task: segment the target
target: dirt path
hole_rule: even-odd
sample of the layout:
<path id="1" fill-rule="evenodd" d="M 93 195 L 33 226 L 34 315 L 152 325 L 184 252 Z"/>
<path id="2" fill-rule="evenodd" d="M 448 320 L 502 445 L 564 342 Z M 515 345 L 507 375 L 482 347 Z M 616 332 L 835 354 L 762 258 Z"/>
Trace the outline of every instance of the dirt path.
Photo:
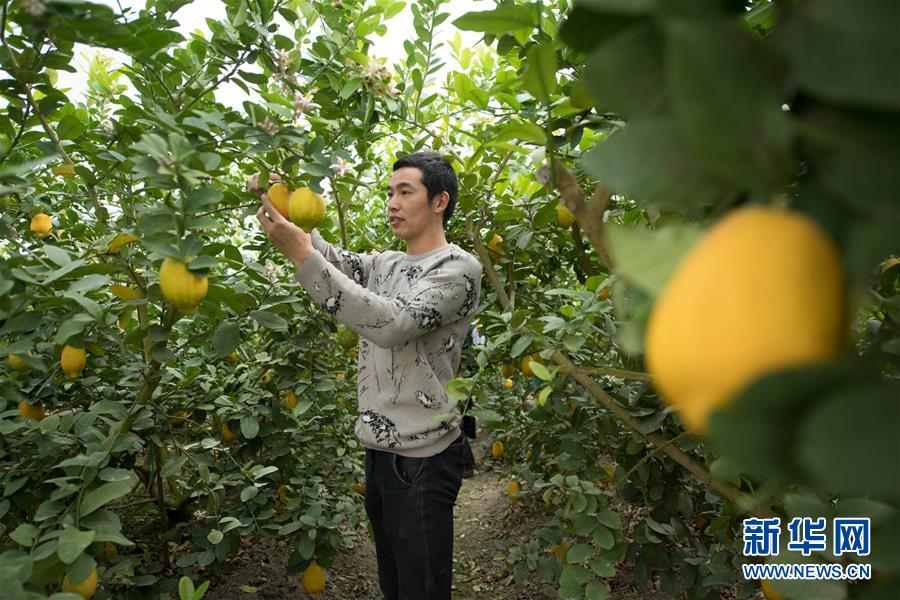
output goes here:
<path id="1" fill-rule="evenodd" d="M 551 600 L 559 598 L 554 589 L 535 577 L 516 584 L 503 571 L 505 547 L 525 542 L 533 530 L 541 525 L 546 516 L 529 513 L 523 506 L 512 504 L 506 496 L 504 480 L 484 463 L 484 457 L 489 451 L 491 440 L 483 435 L 471 445 L 477 464 L 475 477 L 463 480 L 455 511 L 454 576 L 453 600 L 478 600 L 502 597 L 506 600 Z M 298 577 L 285 575 L 285 566 L 290 549 L 285 541 L 265 540 L 249 544 L 232 562 L 233 571 L 210 587 L 206 597 L 213 600 L 248 600 L 255 598 L 278 600 L 314 598 L 303 591 Z M 355 546 L 344 551 L 327 572 L 327 590 L 315 598 L 319 600 L 380 600 L 374 543 L 364 528 L 360 528 Z"/>

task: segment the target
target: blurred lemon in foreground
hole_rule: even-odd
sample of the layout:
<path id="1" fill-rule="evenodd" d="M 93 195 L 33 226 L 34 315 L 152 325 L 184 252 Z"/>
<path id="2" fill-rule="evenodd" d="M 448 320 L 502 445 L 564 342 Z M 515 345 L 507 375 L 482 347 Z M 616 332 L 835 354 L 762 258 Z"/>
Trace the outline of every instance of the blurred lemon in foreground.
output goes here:
<path id="1" fill-rule="evenodd" d="M 775 370 L 837 359 L 846 330 L 844 274 L 836 247 L 816 223 L 799 213 L 770 208 L 752 207 L 737 209 L 712 226 L 681 261 L 658 298 L 650 316 L 646 336 L 646 361 L 660 394 L 677 408 L 687 428 L 698 433 L 706 432 L 711 411 L 727 405 L 734 395 L 762 375 Z"/>

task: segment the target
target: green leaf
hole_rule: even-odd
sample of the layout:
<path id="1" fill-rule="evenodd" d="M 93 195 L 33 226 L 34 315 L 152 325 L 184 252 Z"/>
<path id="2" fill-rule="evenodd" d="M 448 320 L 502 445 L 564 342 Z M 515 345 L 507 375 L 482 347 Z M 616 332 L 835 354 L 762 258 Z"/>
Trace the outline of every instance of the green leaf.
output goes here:
<path id="1" fill-rule="evenodd" d="M 192 190 L 185 200 L 185 210 L 189 213 L 196 213 L 206 208 L 218 205 L 223 200 L 223 193 L 218 189 L 207 187 L 200 187 Z"/>
<path id="2" fill-rule="evenodd" d="M 243 416 L 240 423 L 241 431 L 245 438 L 252 439 L 258 435 L 259 429 L 259 423 L 255 416 Z"/>
<path id="3" fill-rule="evenodd" d="M 207 539 L 211 544 L 215 545 L 221 542 L 224 538 L 224 534 L 220 531 L 216 529 L 213 529 L 208 532 Z"/>
<path id="4" fill-rule="evenodd" d="M 608 591 L 606 585 L 600 582 L 592 581 L 585 587 L 585 600 L 606 600 L 608 597 Z"/>
<path id="5" fill-rule="evenodd" d="M 212 338 L 212 344 L 218 356 L 223 357 L 227 356 L 239 346 L 240 342 L 240 329 L 237 323 L 233 321 L 223 321 L 216 329 Z"/>
<path id="6" fill-rule="evenodd" d="M 312 557 L 315 550 L 315 542 L 307 536 L 301 536 L 298 545 L 297 549 L 300 555 L 303 560 L 308 560 Z"/>
<path id="7" fill-rule="evenodd" d="M 89 315 L 81 313 L 73 316 L 62 323 L 53 339 L 54 343 L 59 344 L 64 344 L 68 342 L 70 338 L 83 332 L 87 325 L 95 321 L 95 319 Z"/>
<path id="8" fill-rule="evenodd" d="M 190 578 L 184 576 L 179 579 L 178 585 L 179 595 L 180 600 L 193 600 L 194 593 L 195 591 L 194 586 Z"/>
<path id="9" fill-rule="evenodd" d="M 595 50 L 588 59 L 583 83 L 602 108 L 614 110 L 628 117 L 663 113 L 668 104 L 666 85 L 663 70 L 663 50 L 661 36 L 657 29 L 649 24 L 632 27 L 616 35 Z"/>
<path id="10" fill-rule="evenodd" d="M 623 130 L 614 133 L 583 156 L 581 163 L 584 169 L 618 192 L 632 196 L 644 207 L 672 208 L 679 210 L 729 203 L 735 194 L 733 189 L 712 177 L 688 148 L 686 140 L 669 118 L 654 118 L 633 121 Z"/>
<path id="11" fill-rule="evenodd" d="M 72 293 L 90 291 L 106 287 L 110 282 L 111 280 L 109 276 L 96 274 L 90 274 L 82 277 L 70 284 L 66 292 Z"/>
<path id="12" fill-rule="evenodd" d="M 543 364 L 536 361 L 532 361 L 529 365 L 534 374 L 539 378 L 545 381 L 551 381 L 554 377 L 547 369 Z"/>
<path id="13" fill-rule="evenodd" d="M 798 420 L 820 394 L 844 380 L 852 379 L 857 368 L 852 365 L 833 365 L 828 365 L 785 370 L 768 374 L 751 383 L 735 397 L 730 405 L 712 413 L 709 423 L 710 439 L 717 454 L 726 457 L 733 467 L 756 478 L 777 481 L 801 480 L 794 459 Z"/>
<path id="14" fill-rule="evenodd" d="M 601 525 L 598 525 L 593 532 L 593 538 L 595 542 L 601 549 L 608 550 L 612 548 L 615 543 L 614 537 L 610 530 Z"/>
<path id="15" fill-rule="evenodd" d="M 557 63 L 554 44 L 550 43 L 543 43 L 537 46 L 533 46 L 527 51 L 525 70 L 523 74 L 523 87 L 535 97 L 546 104 L 550 104 L 553 95 L 557 90 L 558 86 L 556 77 Z"/>
<path id="16" fill-rule="evenodd" d="M 158 343 L 151 346 L 150 354 L 154 360 L 162 364 L 172 363 L 177 360 L 177 356 L 163 343 Z"/>
<path id="17" fill-rule="evenodd" d="M 58 266 L 63 267 L 72 262 L 72 258 L 69 253 L 65 250 L 55 246 L 46 244 L 42 248 L 48 259 L 57 264 Z"/>
<path id="18" fill-rule="evenodd" d="M 496 131 L 491 142 L 493 144 L 513 139 L 517 139 L 534 143 L 543 146 L 546 142 L 546 135 L 543 129 L 536 124 L 530 121 L 514 121 L 501 125 Z"/>
<path id="19" fill-rule="evenodd" d="M 472 407 L 468 410 L 467 414 L 471 415 L 476 418 L 487 422 L 494 421 L 501 421 L 505 418 L 498 413 L 489 409 Z"/>
<path id="20" fill-rule="evenodd" d="M 537 399 L 538 406 L 544 406 L 550 393 L 552 392 L 552 387 L 546 385 L 541 391 Z"/>
<path id="21" fill-rule="evenodd" d="M 581 563 L 593 555 L 593 551 L 590 545 L 581 543 L 583 544 L 576 544 L 569 549 L 566 555 L 566 562 L 571 563 Z"/>
<path id="22" fill-rule="evenodd" d="M 58 539 L 57 554 L 62 562 L 66 564 L 72 564 L 94 540 L 96 533 L 93 531 L 79 531 L 75 526 L 70 526 L 63 530 Z"/>
<path id="23" fill-rule="evenodd" d="M 259 491 L 257 487 L 253 486 L 247 486 L 241 491 L 240 498 L 242 502 L 246 502 L 251 499 L 256 497 Z"/>
<path id="24" fill-rule="evenodd" d="M 281 317 L 272 313 L 265 311 L 253 311 L 249 315 L 262 326 L 268 329 L 276 331 L 286 331 L 288 328 L 288 322 Z"/>
<path id="25" fill-rule="evenodd" d="M 832 0 L 811 0 L 791 6 L 773 34 L 772 42 L 781 49 L 791 68 L 792 75 L 803 88 L 837 104 L 858 103 L 875 108 L 890 109 L 900 108 L 900 71 L 897 67 L 897 58 L 900 54 L 900 36 L 897 31 L 897 25 L 900 21 L 900 4 L 892 0 L 872 0 L 852 2 L 836 2 Z"/>
<path id="26" fill-rule="evenodd" d="M 736 22 L 723 20 L 678 19 L 667 22 L 667 43 L 666 62 L 672 103 L 679 129 L 696 157 L 715 176 L 742 190 L 779 191 L 795 168 L 790 155 L 793 133 L 787 114 L 781 110 L 783 84 L 781 70 L 774 58 L 768 55 L 762 43 Z"/>
<path id="27" fill-rule="evenodd" d="M 105 484 L 93 489 L 85 495 L 81 503 L 79 514 L 83 517 L 91 513 L 109 502 L 125 495 L 130 492 L 133 484 L 129 481 L 124 482 L 114 482 Z"/>
<path id="28" fill-rule="evenodd" d="M 616 224 L 608 224 L 605 229 L 610 251 L 614 258 L 618 275 L 646 292 L 652 297 L 658 296 L 683 257 L 696 242 L 703 232 L 697 225 L 673 223 L 655 231 L 643 228 L 631 228 Z"/>
<path id="29" fill-rule="evenodd" d="M 537 24 L 537 13 L 535 5 L 524 5 L 520 6 L 504 5 L 492 10 L 484 11 L 471 11 L 464 14 L 453 21 L 453 25 L 462 30 L 477 31 L 496 34 L 501 34 L 514 31 L 518 29 L 533 29 Z"/>
<path id="30" fill-rule="evenodd" d="M 518 356 L 532 344 L 533 337 L 529 335 L 524 335 L 519 338 L 513 346 L 510 352 L 510 356 L 514 358 Z"/>
<path id="31" fill-rule="evenodd" d="M 563 598 L 567 599 L 581 598 L 583 593 L 582 586 L 591 578 L 591 573 L 583 567 L 576 565 L 565 565 L 562 570 L 559 581 L 559 593 Z"/>
<path id="32" fill-rule="evenodd" d="M 900 421 L 900 385 L 872 377 L 869 381 L 856 381 L 824 393 L 799 428 L 797 441 L 798 461 L 821 486 L 832 492 L 877 496 L 897 495 L 900 491 L 900 478 L 886 475 L 900 473 L 900 438 L 897 434 L 897 425 Z"/>
<path id="33" fill-rule="evenodd" d="M 16 529 L 9 533 L 9 537 L 18 544 L 22 546 L 29 547 L 33 544 L 35 537 L 38 535 L 39 531 L 34 525 L 26 523 L 21 523 Z"/>

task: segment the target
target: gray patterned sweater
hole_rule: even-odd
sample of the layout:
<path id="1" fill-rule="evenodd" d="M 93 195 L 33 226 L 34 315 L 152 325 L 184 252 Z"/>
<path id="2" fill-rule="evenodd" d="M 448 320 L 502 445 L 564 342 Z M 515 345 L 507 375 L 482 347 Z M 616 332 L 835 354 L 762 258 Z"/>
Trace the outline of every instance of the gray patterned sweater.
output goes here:
<path id="1" fill-rule="evenodd" d="M 369 254 L 357 254 L 332 246 L 313 229 L 312 242 L 315 249 L 295 273 L 295 279 L 324 310 L 360 335 L 357 382 L 359 410 L 355 431 L 364 446 L 412 457 L 425 457 L 439 453 L 458 437 L 461 418 L 455 401 L 446 394 L 446 384 L 455 374 L 460 362 L 462 346 L 479 301 L 482 266 L 476 258 L 452 243 L 423 254 L 413 255 L 395 251 Z M 453 415 L 435 422 L 435 415 Z"/>

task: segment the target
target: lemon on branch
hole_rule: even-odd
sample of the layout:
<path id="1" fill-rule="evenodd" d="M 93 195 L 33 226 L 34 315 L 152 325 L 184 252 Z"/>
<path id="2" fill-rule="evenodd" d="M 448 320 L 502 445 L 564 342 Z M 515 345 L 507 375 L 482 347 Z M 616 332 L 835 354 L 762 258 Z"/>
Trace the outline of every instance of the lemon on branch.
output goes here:
<path id="1" fill-rule="evenodd" d="M 282 400 L 282 405 L 286 411 L 291 412 L 296 407 L 298 403 L 298 399 L 294 391 L 289 389 L 285 394 Z"/>
<path id="2" fill-rule="evenodd" d="M 501 256 L 505 254 L 505 252 L 500 245 L 503 241 L 503 239 L 500 235 L 495 233 L 490 241 L 487 245 L 491 259 L 495 261 L 499 260 Z"/>
<path id="3" fill-rule="evenodd" d="M 52 220 L 46 213 L 40 213 L 32 217 L 30 224 L 30 230 L 40 237 L 42 238 L 49 234 L 52 228 Z"/>
<path id="4" fill-rule="evenodd" d="M 75 168 L 73 164 L 66 162 L 64 162 L 53 166 L 52 170 L 55 175 L 68 179 L 74 178 L 76 174 Z"/>
<path id="5" fill-rule="evenodd" d="M 506 492 L 508 497 L 511 501 L 515 502 L 519 500 L 520 489 L 520 485 L 517 481 L 513 480 L 508 483 L 506 487 Z"/>
<path id="6" fill-rule="evenodd" d="M 72 583 L 66 575 L 62 585 L 62 591 L 79 595 L 85 600 L 90 600 L 96 591 L 98 580 L 98 572 L 93 568 L 89 575 L 83 580 L 77 583 Z"/>
<path id="7" fill-rule="evenodd" d="M 79 348 L 68 345 L 65 345 L 61 353 L 60 360 L 60 364 L 63 371 L 71 378 L 75 378 L 79 376 L 85 368 L 86 362 L 86 352 L 84 348 Z"/>
<path id="8" fill-rule="evenodd" d="M 17 372 L 24 373 L 28 372 L 31 368 L 30 364 L 16 355 L 11 354 L 7 356 L 8 363 L 13 370 Z M 30 352 L 26 353 L 30 356 L 31 354 Z"/>
<path id="9" fill-rule="evenodd" d="M 785 368 L 828 361 L 838 357 L 844 339 L 846 326 L 845 284 L 840 259 L 834 244 L 812 220 L 798 213 L 771 208 L 751 207 L 735 210 L 709 229 L 676 268 L 652 309 L 646 333 L 646 361 L 660 394 L 677 408 L 688 429 L 698 433 L 706 432 L 710 413 L 728 404 L 734 395 L 763 374 Z"/>
<path id="10" fill-rule="evenodd" d="M 170 258 L 165 258 L 159 271 L 159 283 L 162 294 L 173 306 L 185 312 L 192 312 L 203 299 L 208 292 L 208 278 L 196 275 L 187 269 L 187 265 L 178 259 Z"/>
<path id="11" fill-rule="evenodd" d="M 45 417 L 45 410 L 42 402 L 38 401 L 37 403 L 31 404 L 27 400 L 23 400 L 18 403 L 18 413 L 21 418 L 40 421 Z"/>
<path id="12" fill-rule="evenodd" d="M 557 223 L 560 227 L 567 228 L 571 226 L 575 221 L 575 216 L 562 202 L 558 202 L 556 206 L 557 219 Z"/>
<path id="13" fill-rule="evenodd" d="M 313 560 L 304 571 L 301 580 L 304 590 L 308 593 L 313 594 L 320 594 L 325 588 L 325 571 Z"/>
<path id="14" fill-rule="evenodd" d="M 535 376 L 530 366 L 532 362 L 541 363 L 541 360 L 539 354 L 534 354 L 523 357 L 521 363 L 521 369 L 524 374 L 529 377 Z"/>
<path id="15" fill-rule="evenodd" d="M 306 187 L 302 187 L 291 194 L 289 206 L 289 219 L 296 225 L 308 233 L 314 228 L 324 219 L 325 213 L 325 203 L 323 197 Z"/>
<path id="16" fill-rule="evenodd" d="M 291 193 L 287 185 L 280 182 L 278 182 L 271 185 L 266 193 L 269 200 L 283 217 L 289 218 L 289 208 Z"/>
<path id="17" fill-rule="evenodd" d="M 503 442 L 498 440 L 493 443 L 491 447 L 491 454 L 493 459 L 499 459 L 503 456 L 504 452 L 504 446 Z"/>
<path id="18" fill-rule="evenodd" d="M 771 584 L 768 580 L 761 580 L 761 588 L 764 595 L 767 600 L 784 600 L 783 596 L 774 590 Z"/>

